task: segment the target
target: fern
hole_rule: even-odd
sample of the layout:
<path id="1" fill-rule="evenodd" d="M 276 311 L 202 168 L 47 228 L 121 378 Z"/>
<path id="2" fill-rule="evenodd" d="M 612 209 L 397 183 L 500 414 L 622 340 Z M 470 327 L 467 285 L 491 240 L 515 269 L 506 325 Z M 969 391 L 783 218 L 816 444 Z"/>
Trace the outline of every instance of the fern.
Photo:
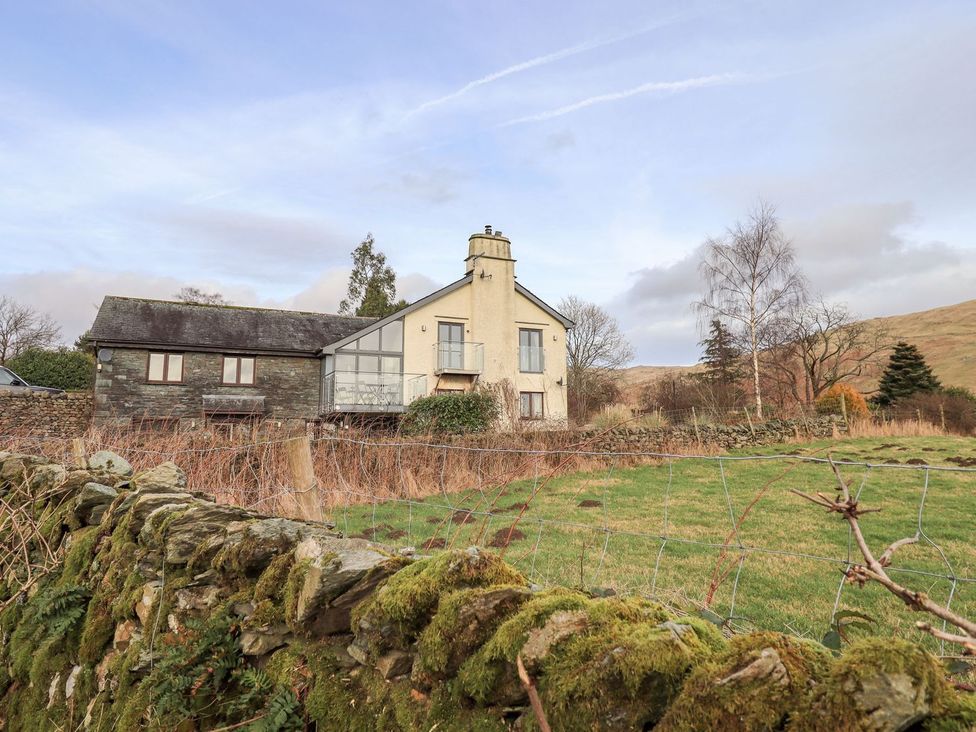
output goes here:
<path id="1" fill-rule="evenodd" d="M 13 675 L 22 678 L 38 661 L 40 652 L 46 654 L 55 650 L 62 652 L 73 645 L 67 642 L 77 633 L 85 616 L 91 595 L 86 588 L 75 585 L 54 586 L 50 585 L 41 590 L 29 601 L 19 622 L 10 639 L 11 658 Z"/>
<path id="2" fill-rule="evenodd" d="M 265 708 L 265 715 L 243 728 L 250 732 L 301 732 L 304 728 L 304 722 L 301 715 L 301 704 L 292 690 L 280 686 L 278 692 L 269 699 Z"/>

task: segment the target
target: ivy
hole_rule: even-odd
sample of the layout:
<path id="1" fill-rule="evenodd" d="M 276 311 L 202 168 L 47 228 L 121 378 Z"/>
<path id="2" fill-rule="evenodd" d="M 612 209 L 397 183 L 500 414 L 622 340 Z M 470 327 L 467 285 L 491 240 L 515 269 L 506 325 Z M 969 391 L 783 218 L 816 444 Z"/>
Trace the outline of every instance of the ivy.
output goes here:
<path id="1" fill-rule="evenodd" d="M 435 395 L 418 399 L 411 403 L 403 421 L 403 431 L 409 434 L 460 434 L 485 431 L 490 429 L 499 416 L 499 406 L 496 397 L 490 393 L 484 391 L 459 394 Z"/>

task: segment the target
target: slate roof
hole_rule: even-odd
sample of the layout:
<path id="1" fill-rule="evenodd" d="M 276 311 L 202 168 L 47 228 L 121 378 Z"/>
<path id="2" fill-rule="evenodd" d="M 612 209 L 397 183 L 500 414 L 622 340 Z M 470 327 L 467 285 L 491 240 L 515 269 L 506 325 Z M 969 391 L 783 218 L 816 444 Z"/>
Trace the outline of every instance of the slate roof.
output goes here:
<path id="1" fill-rule="evenodd" d="M 295 311 L 233 306 L 194 304 L 113 296 L 105 296 L 91 329 L 90 338 L 100 345 L 122 345 L 184 348 L 190 350 L 232 351 L 314 355 L 323 347 L 363 328 L 377 319 Z"/>

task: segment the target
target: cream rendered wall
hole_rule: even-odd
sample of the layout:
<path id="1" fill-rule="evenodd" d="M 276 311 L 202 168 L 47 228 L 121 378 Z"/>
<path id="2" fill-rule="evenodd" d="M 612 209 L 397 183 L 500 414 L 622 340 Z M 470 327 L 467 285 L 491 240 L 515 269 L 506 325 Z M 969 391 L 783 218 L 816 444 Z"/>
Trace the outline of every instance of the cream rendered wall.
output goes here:
<path id="1" fill-rule="evenodd" d="M 509 240 L 495 235 L 474 235 L 469 240 L 469 256 L 465 261 L 466 271 L 473 274 L 472 282 L 404 316 L 404 375 L 426 374 L 429 394 L 437 388 L 461 388 L 469 384 L 499 385 L 508 381 L 515 391 L 543 392 L 545 420 L 550 423 L 565 423 L 567 414 L 566 391 L 566 330 L 562 323 L 515 290 L 514 262 L 511 258 Z M 434 376 L 438 322 L 463 322 L 465 343 L 482 343 L 484 356 L 483 370 L 477 381 L 469 376 L 450 375 Z M 545 358 L 545 368 L 542 374 L 520 373 L 519 368 L 518 343 L 519 328 L 541 329 Z M 518 416 L 518 401 L 508 409 Z"/>

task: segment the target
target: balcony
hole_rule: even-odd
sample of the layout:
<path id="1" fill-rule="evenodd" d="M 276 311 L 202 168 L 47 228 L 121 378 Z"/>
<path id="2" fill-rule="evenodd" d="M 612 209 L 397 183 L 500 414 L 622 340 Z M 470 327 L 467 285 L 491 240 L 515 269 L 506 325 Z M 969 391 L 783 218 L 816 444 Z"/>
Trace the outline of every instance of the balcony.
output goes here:
<path id="1" fill-rule="evenodd" d="M 408 374 L 341 371 L 328 374 L 323 379 L 322 405 L 324 413 L 335 412 L 363 412 L 392 413 L 403 412 L 413 400 L 426 395 L 427 387 L 425 374 Z"/>
<path id="2" fill-rule="evenodd" d="M 434 344 L 435 375 L 448 374 L 463 374 L 476 375 L 483 372 L 483 344 L 472 342 L 454 342 L 440 341 Z"/>
<path id="3" fill-rule="evenodd" d="M 542 373 L 545 369 L 545 349 L 541 346 L 519 346 L 519 371 L 525 373 Z"/>

